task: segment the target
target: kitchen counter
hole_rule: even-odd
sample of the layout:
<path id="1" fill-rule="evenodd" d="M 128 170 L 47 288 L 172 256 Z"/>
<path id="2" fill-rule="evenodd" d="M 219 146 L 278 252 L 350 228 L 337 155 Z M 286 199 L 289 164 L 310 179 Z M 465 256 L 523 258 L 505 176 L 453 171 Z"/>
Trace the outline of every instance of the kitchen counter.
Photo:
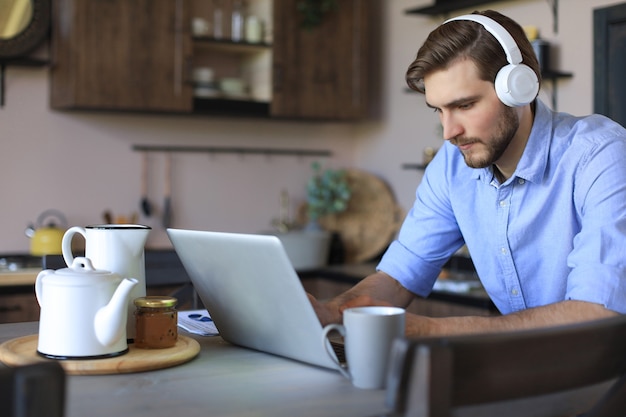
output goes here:
<path id="1" fill-rule="evenodd" d="M 415 300 L 408 309 L 413 313 L 436 317 L 455 315 L 500 315 L 495 306 L 478 281 L 469 258 L 453 257 L 447 265 L 428 298 Z M 39 259 L 40 268 L 33 267 L 31 256 L 23 255 L 28 261 L 27 267 L 14 270 L 6 268 L 0 270 L 0 323 L 35 320 L 39 317 L 37 304 L 34 298 L 33 287 L 38 274 L 42 268 L 58 269 L 67 267 L 61 255 L 46 256 Z M 159 250 L 147 249 L 145 253 L 146 267 L 146 285 L 150 295 L 171 295 L 179 299 L 180 308 L 192 309 L 201 307 L 200 302 L 193 289 L 189 277 L 175 252 L 170 249 Z M 320 299 L 330 298 L 346 290 L 375 271 L 376 262 L 355 264 L 331 265 L 313 270 L 297 271 L 306 290 Z M 16 256 L 11 259 L 21 258 Z"/>
<path id="2" fill-rule="evenodd" d="M 498 311 L 473 272 L 473 265 L 464 258 L 453 258 L 427 299 L 414 302 L 412 312 L 432 316 L 465 315 L 499 315 Z M 43 257 L 39 261 L 42 265 L 37 269 L 30 262 L 27 267 L 16 270 L 0 269 L 0 322 L 36 320 L 38 316 L 33 291 L 35 280 L 42 267 L 56 269 L 66 267 L 61 255 Z M 145 256 L 146 262 L 146 285 L 152 294 L 164 294 L 176 296 L 185 308 L 196 308 L 200 306 L 187 274 L 175 252 L 170 249 L 160 250 L 148 249 Z M 331 265 L 323 268 L 298 272 L 306 290 L 319 298 L 329 298 L 344 291 L 375 271 L 376 263 L 371 262 L 359 264 Z M 27 259 L 33 258 L 25 255 Z"/>
<path id="3" fill-rule="evenodd" d="M 41 268 L 25 268 L 15 271 L 4 271 L 0 272 L 0 287 L 10 287 L 33 286 L 35 282 L 36 278 L 38 274 L 41 270 Z"/>
<path id="4" fill-rule="evenodd" d="M 148 286 L 173 285 L 183 285 L 190 282 L 189 278 L 184 269 L 176 253 L 172 250 L 146 250 L 145 254 L 146 274 L 146 282 Z M 22 267 L 15 269 L 0 269 L 0 287 L 33 286 L 37 276 L 40 271 L 45 268 L 56 269 L 67 267 L 61 255 L 49 255 L 39 259 L 39 265 L 34 265 L 32 261 L 26 267 Z M 27 255 L 13 255 L 13 257 L 30 257 Z"/>
<path id="5" fill-rule="evenodd" d="M 353 387 L 350 382 L 337 372 L 308 365 L 271 355 L 231 345 L 219 337 L 202 337 L 180 332 L 200 342 L 201 350 L 198 356 L 190 362 L 171 368 L 141 373 L 89 376 L 68 376 L 65 417 L 98 417 L 121 416 L 146 417 L 167 417 L 178 415 L 188 417 L 229 416 L 279 417 L 374 416 L 385 411 L 384 400 L 385 390 L 364 390 Z M 0 342 L 37 333 L 37 322 L 0 324 Z"/>

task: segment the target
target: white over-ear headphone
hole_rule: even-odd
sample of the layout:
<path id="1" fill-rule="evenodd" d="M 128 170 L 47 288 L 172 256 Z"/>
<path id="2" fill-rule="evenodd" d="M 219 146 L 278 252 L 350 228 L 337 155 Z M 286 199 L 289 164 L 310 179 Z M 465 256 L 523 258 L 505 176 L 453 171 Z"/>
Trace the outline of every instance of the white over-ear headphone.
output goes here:
<path id="1" fill-rule="evenodd" d="M 469 14 L 460 16 L 446 20 L 444 24 L 453 21 L 460 20 L 473 21 L 479 23 L 494 36 L 504 49 L 509 64 L 501 68 L 496 76 L 495 83 L 496 94 L 505 105 L 512 107 L 522 106 L 528 104 L 534 100 L 538 93 L 539 88 L 539 84 L 537 76 L 533 70 L 522 62 L 522 55 L 514 39 L 504 27 L 494 20 L 486 16 L 477 14 Z"/>

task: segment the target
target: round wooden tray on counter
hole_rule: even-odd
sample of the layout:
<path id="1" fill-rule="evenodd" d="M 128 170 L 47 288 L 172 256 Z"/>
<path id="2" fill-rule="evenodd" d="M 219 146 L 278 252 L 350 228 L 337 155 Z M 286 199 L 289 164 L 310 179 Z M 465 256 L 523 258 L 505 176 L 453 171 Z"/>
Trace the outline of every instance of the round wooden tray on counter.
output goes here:
<path id="1" fill-rule="evenodd" d="M 200 346 L 198 342 L 191 338 L 179 335 L 176 345 L 170 348 L 160 349 L 137 349 L 133 344 L 129 344 L 129 352 L 118 357 L 88 360 L 58 360 L 66 373 L 72 375 L 96 375 L 130 373 L 161 369 L 178 365 L 190 361 L 200 352 Z M 38 343 L 38 335 L 29 335 L 4 342 L 0 346 L 0 361 L 10 366 L 19 366 L 52 360 L 40 356 L 36 351 Z"/>
<path id="2" fill-rule="evenodd" d="M 319 219 L 320 226 L 325 230 L 336 232 L 340 235 L 345 251 L 345 263 L 358 263 L 367 261 L 381 254 L 392 241 L 400 227 L 404 216 L 402 208 L 398 206 L 394 195 L 387 183 L 380 178 L 370 173 L 354 169 L 346 169 L 347 181 L 351 190 L 351 195 L 347 209 L 343 212 L 324 216 Z M 298 219 L 301 223 L 307 224 L 306 203 L 299 208 Z"/>

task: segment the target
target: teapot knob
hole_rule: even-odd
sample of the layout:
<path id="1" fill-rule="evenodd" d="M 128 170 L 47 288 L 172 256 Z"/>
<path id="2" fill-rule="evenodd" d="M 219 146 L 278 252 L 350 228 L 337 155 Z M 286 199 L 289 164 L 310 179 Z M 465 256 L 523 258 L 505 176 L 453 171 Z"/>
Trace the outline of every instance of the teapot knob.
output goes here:
<path id="1" fill-rule="evenodd" d="M 72 262 L 70 269 L 78 271 L 95 271 L 96 269 L 93 265 L 91 259 L 84 257 L 76 257 Z"/>

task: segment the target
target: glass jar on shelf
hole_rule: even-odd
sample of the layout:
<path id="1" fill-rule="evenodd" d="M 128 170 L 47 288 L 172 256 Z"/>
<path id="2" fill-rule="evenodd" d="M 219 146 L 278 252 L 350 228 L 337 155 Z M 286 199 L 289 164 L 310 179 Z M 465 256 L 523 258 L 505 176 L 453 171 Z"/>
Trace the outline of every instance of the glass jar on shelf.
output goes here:
<path id="1" fill-rule="evenodd" d="M 234 42 L 240 42 L 243 40 L 244 30 L 244 17 L 243 4 L 242 0 L 234 0 L 233 4 L 231 22 L 231 40 Z"/>
<path id="2" fill-rule="evenodd" d="M 224 36 L 224 19 L 223 4 L 222 0 L 213 0 L 213 37 L 216 39 L 222 39 Z"/>

